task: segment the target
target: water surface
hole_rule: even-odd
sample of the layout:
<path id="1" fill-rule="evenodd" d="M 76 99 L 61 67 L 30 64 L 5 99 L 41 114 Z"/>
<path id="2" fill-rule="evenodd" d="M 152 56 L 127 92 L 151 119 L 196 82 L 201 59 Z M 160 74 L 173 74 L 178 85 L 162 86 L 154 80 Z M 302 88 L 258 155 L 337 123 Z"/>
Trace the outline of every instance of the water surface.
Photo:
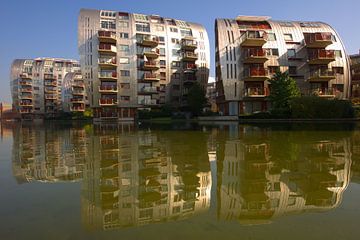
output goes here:
<path id="1" fill-rule="evenodd" d="M 0 239 L 208 239 L 358 239 L 360 232 L 359 224 L 360 214 L 360 134 L 358 126 L 349 124 L 317 125 L 212 125 L 206 124 L 148 125 L 114 124 L 98 125 L 75 123 L 37 123 L 7 123 L 0 126 Z"/>

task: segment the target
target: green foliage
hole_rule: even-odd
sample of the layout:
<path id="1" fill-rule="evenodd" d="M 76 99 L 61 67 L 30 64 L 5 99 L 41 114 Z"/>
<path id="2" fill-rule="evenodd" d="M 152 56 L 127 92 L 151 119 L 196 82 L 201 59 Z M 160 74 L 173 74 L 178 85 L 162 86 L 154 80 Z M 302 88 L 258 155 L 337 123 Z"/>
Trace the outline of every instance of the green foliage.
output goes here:
<path id="1" fill-rule="evenodd" d="M 290 104 L 291 100 L 295 97 L 300 97 L 300 92 L 295 80 L 290 77 L 287 72 L 283 73 L 278 70 L 270 81 L 269 81 L 271 85 L 271 89 L 269 99 L 272 105 L 272 114 L 279 117 L 285 117 L 290 115 Z"/>
<path id="2" fill-rule="evenodd" d="M 146 119 L 159 118 L 163 118 L 172 117 L 173 113 L 175 110 L 171 105 L 167 104 L 164 104 L 160 109 L 156 110 L 140 110 L 138 111 L 138 115 L 139 119 Z"/>
<path id="3" fill-rule="evenodd" d="M 334 99 L 326 99 L 319 97 L 312 97 L 300 97 L 292 99 L 291 104 L 291 114 L 292 118 L 317 119 L 324 119 L 345 118 L 355 118 L 355 112 L 350 101 Z"/>
<path id="4" fill-rule="evenodd" d="M 206 94 L 205 90 L 197 83 L 195 83 L 189 90 L 188 92 L 187 101 L 190 112 L 195 116 L 199 116 L 202 111 L 206 103 L 207 103 Z"/>
<path id="5" fill-rule="evenodd" d="M 93 112 L 91 108 L 86 108 L 83 114 L 84 117 L 87 118 L 92 118 L 93 116 Z"/>

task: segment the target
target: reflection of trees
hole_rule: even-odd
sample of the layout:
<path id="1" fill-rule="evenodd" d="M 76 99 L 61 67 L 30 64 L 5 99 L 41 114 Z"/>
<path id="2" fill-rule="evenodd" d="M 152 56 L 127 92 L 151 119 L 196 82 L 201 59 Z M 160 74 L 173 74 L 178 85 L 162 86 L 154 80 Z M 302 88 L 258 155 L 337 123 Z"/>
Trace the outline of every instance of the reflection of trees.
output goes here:
<path id="1" fill-rule="evenodd" d="M 228 140 L 218 153 L 218 184 L 218 196 L 219 200 L 218 211 L 220 217 L 227 219 L 241 219 L 246 222 L 252 219 L 268 219 L 282 214 L 307 210 L 318 210 L 336 207 L 340 203 L 342 194 L 347 186 L 349 177 L 350 153 L 348 134 L 344 132 L 304 131 L 295 131 L 287 132 L 266 130 L 268 131 L 254 130 L 249 126 L 239 140 Z"/>

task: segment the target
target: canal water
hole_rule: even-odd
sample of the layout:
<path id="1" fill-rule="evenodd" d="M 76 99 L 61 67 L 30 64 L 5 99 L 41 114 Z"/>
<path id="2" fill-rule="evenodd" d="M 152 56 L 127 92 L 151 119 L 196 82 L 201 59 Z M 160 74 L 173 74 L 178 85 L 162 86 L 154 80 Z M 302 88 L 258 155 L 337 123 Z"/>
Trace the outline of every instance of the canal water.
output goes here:
<path id="1" fill-rule="evenodd" d="M 167 124 L 105 124 L 97 125 L 82 123 L 3 123 L 0 130 L 0 239 L 177 239 L 358 239 L 360 232 L 360 126 L 352 124 L 245 125 L 229 124 L 218 125 L 191 123 Z"/>

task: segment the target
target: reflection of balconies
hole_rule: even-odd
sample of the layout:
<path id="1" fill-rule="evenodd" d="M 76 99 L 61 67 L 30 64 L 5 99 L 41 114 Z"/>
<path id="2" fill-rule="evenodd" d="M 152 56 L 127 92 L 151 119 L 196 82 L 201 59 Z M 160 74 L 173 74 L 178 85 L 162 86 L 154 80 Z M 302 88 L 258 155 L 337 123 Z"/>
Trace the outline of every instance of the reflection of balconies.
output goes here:
<path id="1" fill-rule="evenodd" d="M 158 89 L 157 87 L 145 86 L 141 88 L 138 91 L 139 94 L 151 94 L 158 93 Z"/>
<path id="2" fill-rule="evenodd" d="M 99 105 L 102 106 L 113 106 L 117 105 L 117 99 L 99 99 Z"/>
<path id="3" fill-rule="evenodd" d="M 104 86 L 99 86 L 99 92 L 102 93 L 117 93 L 118 91 L 118 89 L 116 85 L 112 86 L 108 85 L 108 86 L 106 85 L 102 85 Z"/>
<path id="4" fill-rule="evenodd" d="M 184 52 L 182 55 L 182 60 L 185 61 L 196 61 L 198 59 L 198 55 L 197 53 L 189 52 Z"/>
<path id="5" fill-rule="evenodd" d="M 326 48 L 327 46 L 332 44 L 334 40 L 332 33 L 326 32 L 320 33 L 320 32 L 318 33 L 304 33 L 305 43 L 306 43 L 306 47 L 311 48 Z"/>
<path id="6" fill-rule="evenodd" d="M 245 97 L 254 98 L 261 98 L 265 97 L 269 95 L 267 88 L 261 87 L 260 88 L 256 87 L 248 87 L 243 90 L 245 90 L 244 95 Z"/>
<path id="7" fill-rule="evenodd" d="M 316 82 L 323 81 L 329 81 L 335 78 L 335 73 L 332 71 L 328 69 L 318 69 L 318 70 L 310 72 L 310 77 L 309 75 L 308 81 L 312 81 Z"/>
<path id="8" fill-rule="evenodd" d="M 240 39 L 240 43 L 241 47 L 261 47 L 265 44 L 267 40 L 267 36 L 266 32 L 262 31 L 247 31 L 241 35 Z"/>
<path id="9" fill-rule="evenodd" d="M 117 72 L 111 71 L 106 71 L 102 72 L 100 71 L 98 75 L 98 78 L 101 80 L 115 80 L 116 82 L 117 78 Z"/>
<path id="10" fill-rule="evenodd" d="M 159 74 L 153 73 L 144 73 L 143 78 L 144 81 L 159 81 L 160 79 L 160 78 Z"/>
<path id="11" fill-rule="evenodd" d="M 243 63 L 261 63 L 261 64 L 265 63 L 268 59 L 267 55 L 265 50 L 261 48 L 251 48 L 249 49 L 244 49 L 243 52 Z"/>
<path id="12" fill-rule="evenodd" d="M 322 64 L 320 65 L 328 64 L 333 61 L 335 61 L 335 51 L 333 50 L 315 49 L 309 49 L 308 53 L 309 59 L 309 64 Z"/>
<path id="13" fill-rule="evenodd" d="M 117 47 L 114 45 L 108 44 L 104 44 L 100 43 L 99 45 L 98 52 L 100 53 L 111 54 L 116 55 L 117 53 Z"/>
<path id="14" fill-rule="evenodd" d="M 246 81 L 264 81 L 269 79 L 270 77 L 269 70 L 262 67 L 251 67 L 249 68 L 244 69 L 243 76 L 243 80 Z"/>
<path id="15" fill-rule="evenodd" d="M 107 31 L 98 31 L 98 36 L 99 42 L 110 43 L 116 43 L 116 34 L 115 32 Z"/>
<path id="16" fill-rule="evenodd" d="M 160 68 L 159 62 L 157 61 L 144 61 L 142 66 L 144 70 L 156 70 Z"/>
<path id="17" fill-rule="evenodd" d="M 142 39 L 138 40 L 138 43 L 144 46 L 150 47 L 154 47 L 158 46 L 159 42 L 159 38 L 156 36 L 152 36 L 148 35 L 150 36 L 144 36 Z"/>
<path id="18" fill-rule="evenodd" d="M 114 57 L 110 58 L 99 58 L 98 63 L 100 68 L 105 69 L 115 69 L 117 66 L 116 58 Z"/>
<path id="19" fill-rule="evenodd" d="M 197 42 L 194 40 L 186 39 L 182 39 L 181 44 L 182 49 L 186 50 L 193 51 L 197 48 Z"/>
<path id="20" fill-rule="evenodd" d="M 157 49 L 144 49 L 144 50 L 143 54 L 148 58 L 158 58 L 160 54 L 160 53 L 159 49 L 155 48 Z"/>

